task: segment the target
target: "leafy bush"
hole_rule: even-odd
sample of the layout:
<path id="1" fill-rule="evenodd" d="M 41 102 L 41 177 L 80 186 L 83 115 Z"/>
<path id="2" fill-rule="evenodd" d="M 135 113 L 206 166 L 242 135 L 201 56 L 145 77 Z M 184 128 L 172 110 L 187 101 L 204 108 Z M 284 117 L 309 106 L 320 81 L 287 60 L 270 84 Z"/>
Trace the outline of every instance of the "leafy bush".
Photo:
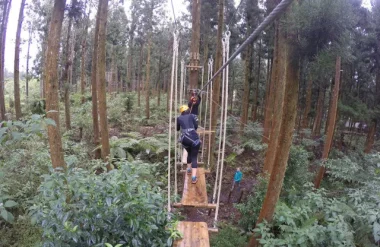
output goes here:
<path id="1" fill-rule="evenodd" d="M 241 217 L 238 223 L 240 227 L 241 227 L 246 231 L 251 231 L 255 227 L 257 219 L 261 209 L 262 204 L 264 200 L 267 189 L 268 179 L 262 177 L 258 177 L 259 180 L 254 189 L 254 192 L 249 195 L 246 202 L 240 204 L 234 205 L 240 213 Z"/>
<path id="2" fill-rule="evenodd" d="M 309 170 L 309 153 L 301 146 L 292 146 L 290 150 L 288 162 L 284 180 L 283 189 L 286 190 L 295 189 L 297 190 L 302 189 L 306 181 L 311 181 L 313 174 Z"/>
<path id="3" fill-rule="evenodd" d="M 34 200 L 34 204 L 30 209 L 35 220 L 43 228 L 43 246 L 103 246 L 107 243 L 118 244 L 126 244 L 130 246 L 160 246 L 171 245 L 172 240 L 169 231 L 164 228 L 168 225 L 164 194 L 157 185 L 154 185 L 155 177 L 154 166 L 137 162 L 131 163 L 126 162 L 118 169 L 100 175 L 96 175 L 84 170 L 69 168 L 66 173 L 54 173 L 44 176 L 45 181 L 40 186 L 39 193 Z"/>
<path id="4" fill-rule="evenodd" d="M 241 231 L 231 226 L 227 226 L 220 229 L 218 234 L 214 235 L 211 235 L 210 241 L 210 245 L 214 247 L 235 247 L 246 246 L 248 242 L 247 236 L 241 234 Z"/>
<path id="5" fill-rule="evenodd" d="M 279 202 L 276 207 L 275 215 L 271 224 L 264 222 L 260 224 L 254 231 L 262 236 L 259 242 L 264 246 L 335 246 L 339 247 L 348 246 L 372 246 L 370 239 L 371 227 L 364 216 L 344 201 L 344 199 L 340 200 L 333 198 L 328 198 L 325 190 L 314 191 L 311 185 L 307 185 L 307 192 L 289 205 L 283 202 Z"/>

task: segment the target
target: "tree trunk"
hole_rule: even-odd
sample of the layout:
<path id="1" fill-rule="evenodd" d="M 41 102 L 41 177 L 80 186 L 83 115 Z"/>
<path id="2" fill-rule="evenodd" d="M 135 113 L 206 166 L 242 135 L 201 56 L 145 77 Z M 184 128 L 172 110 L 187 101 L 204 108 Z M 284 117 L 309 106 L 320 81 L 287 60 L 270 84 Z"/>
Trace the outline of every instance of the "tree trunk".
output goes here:
<path id="1" fill-rule="evenodd" d="M 32 30 L 30 26 L 29 29 L 29 35 L 28 44 L 27 53 L 26 70 L 26 99 L 28 102 L 29 92 L 29 76 L 30 78 L 29 72 L 29 68 L 30 52 L 30 48 L 32 40 Z"/>
<path id="2" fill-rule="evenodd" d="M 267 114 L 273 114 L 270 120 L 271 125 L 268 124 L 265 128 L 270 128 L 269 145 L 267 150 L 263 169 L 263 173 L 271 174 L 274 165 L 277 149 L 276 148 L 278 144 L 279 139 L 278 137 L 280 132 L 282 112 L 283 107 L 282 106 L 284 99 L 286 75 L 285 63 L 286 61 L 286 54 L 285 45 L 287 41 L 284 33 L 281 31 L 280 22 L 276 20 L 275 27 L 275 31 L 276 35 L 275 40 L 275 46 L 274 59 L 276 62 L 274 70 L 273 68 L 272 80 L 271 84 L 272 87 L 270 91 L 270 107 L 272 110 Z"/>
<path id="3" fill-rule="evenodd" d="M 247 48 L 246 52 L 245 59 L 244 84 L 242 104 L 242 113 L 240 122 L 241 122 L 240 126 L 240 130 L 241 134 L 244 129 L 244 127 L 247 123 L 248 119 L 249 101 L 250 93 L 250 89 L 251 73 L 252 63 L 253 45 L 251 45 Z"/>
<path id="4" fill-rule="evenodd" d="M 325 89 L 324 87 L 320 87 L 319 90 L 319 94 L 317 104 L 316 115 L 314 121 L 312 133 L 313 134 L 311 135 L 315 137 L 320 136 L 322 121 L 324 104 L 325 94 Z"/>
<path id="5" fill-rule="evenodd" d="M 86 42 L 87 32 L 88 26 L 86 23 L 86 25 L 83 36 L 82 45 L 81 63 L 81 101 L 83 105 L 85 102 L 85 83 L 86 77 L 85 68 Z"/>
<path id="6" fill-rule="evenodd" d="M 261 62 L 261 50 L 262 44 L 260 39 L 259 45 L 258 58 L 259 59 L 258 61 L 257 74 L 256 81 L 255 96 L 253 104 L 252 121 L 255 122 L 257 121 L 257 115 L 259 100 L 259 88 L 260 80 Z"/>
<path id="7" fill-rule="evenodd" d="M 11 5 L 12 0 L 6 0 L 4 1 L 3 2 L 3 12 L 1 28 L 0 33 L 1 31 L 0 48 L 0 121 L 5 121 L 5 115 L 6 111 L 5 106 L 5 100 L 4 96 L 5 84 L 4 75 L 5 71 L 4 62 L 5 50 L 5 46 L 7 27 Z"/>
<path id="8" fill-rule="evenodd" d="M 70 58 L 71 56 L 71 48 L 70 43 L 72 24 L 72 18 L 69 17 L 68 29 L 67 33 L 66 46 L 66 62 L 62 80 L 64 88 L 64 92 L 65 112 L 65 117 L 66 129 L 69 130 L 71 129 L 70 105 L 70 90 L 69 75 L 70 67 L 72 66 L 72 62 Z M 71 5 L 74 5 L 74 0 L 73 0 Z"/>
<path id="9" fill-rule="evenodd" d="M 56 126 L 48 125 L 48 137 L 50 149 L 50 152 L 53 168 L 62 167 L 60 168 L 66 169 L 63 152 L 60 132 L 59 115 L 59 98 L 58 91 L 59 87 L 58 82 L 58 60 L 59 54 L 60 38 L 65 7 L 66 7 L 66 0 L 55 0 L 52 16 L 49 29 L 44 68 L 44 80 L 46 87 L 46 107 L 47 117 L 55 121 Z"/>
<path id="10" fill-rule="evenodd" d="M 364 153 L 368 153 L 367 154 L 371 152 L 375 139 L 375 136 L 377 124 L 377 120 L 375 118 L 373 121 L 372 119 L 372 124 L 368 132 L 367 137 L 365 144 L 365 148 Z"/>
<path id="11" fill-rule="evenodd" d="M 310 78 L 308 81 L 306 92 L 306 97 L 305 106 L 303 114 L 301 128 L 304 129 L 308 128 L 309 119 L 309 115 L 311 107 L 312 88 L 312 81 Z"/>
<path id="12" fill-rule="evenodd" d="M 99 19 L 98 54 L 98 83 L 97 81 L 98 89 L 99 111 L 99 119 L 101 138 L 101 154 L 102 158 L 107 164 L 107 171 L 113 170 L 108 159 L 110 154 L 109 135 L 107 117 L 106 92 L 106 77 L 105 79 L 106 71 L 106 29 L 108 6 L 108 0 L 100 0 L 101 6 L 99 14 L 97 18 Z"/>
<path id="13" fill-rule="evenodd" d="M 16 35 L 15 54 L 14 67 L 14 87 L 15 107 L 16 119 L 18 120 L 20 119 L 22 114 L 21 109 L 20 97 L 19 68 L 20 45 L 21 37 L 21 32 L 23 19 L 23 15 L 25 4 L 25 0 L 22 0 L 21 3 L 18 22 L 17 30 Z"/>
<path id="14" fill-rule="evenodd" d="M 140 55 L 140 59 L 138 71 L 138 80 L 137 84 L 138 90 L 138 107 L 142 106 L 141 105 L 141 72 L 143 64 L 143 45 L 141 45 Z"/>
<path id="15" fill-rule="evenodd" d="M 276 95 L 275 96 L 277 90 L 276 85 L 280 79 L 279 70 L 280 65 L 279 64 L 279 58 L 281 50 L 279 48 L 279 42 L 278 44 L 279 36 L 279 24 L 277 20 L 274 25 L 275 25 L 275 29 L 274 46 L 272 66 L 269 85 L 269 92 L 267 92 L 267 100 L 265 104 L 265 108 L 264 131 L 262 140 L 263 142 L 269 144 L 270 139 L 272 130 L 274 126 L 273 119 L 274 111 L 275 107 Z M 278 2 L 277 0 L 274 2 Z"/>
<path id="16" fill-rule="evenodd" d="M 280 140 L 277 141 L 278 145 L 272 146 L 273 142 L 272 141 L 273 136 L 271 136 L 271 141 L 268 149 L 273 148 L 278 150 L 275 153 L 275 165 L 271 174 L 265 198 L 257 221 L 257 225 L 264 220 L 271 223 L 274 213 L 276 204 L 277 204 L 282 187 L 288 160 L 290 148 L 292 144 L 292 137 L 296 119 L 299 87 L 299 61 L 294 58 L 295 50 L 296 48 L 286 43 L 282 43 L 281 46 L 285 46 L 283 50 L 285 60 L 283 63 L 279 58 L 279 64 L 284 64 L 283 67 L 286 67 L 285 86 L 285 97 L 282 98 L 283 101 L 282 106 L 283 110 L 281 111 L 282 117 L 281 116 L 280 133 L 276 138 Z M 248 246 L 252 247 L 259 246 L 257 239 L 253 234 Z"/>
<path id="17" fill-rule="evenodd" d="M 197 1 L 192 1 L 192 37 L 191 41 L 190 58 L 190 66 L 199 66 L 199 61 L 200 57 L 199 53 L 200 39 L 200 27 L 201 5 L 201 0 L 195 0 Z M 189 80 L 190 89 L 194 89 L 198 88 L 198 68 L 190 68 L 190 76 L 189 74 L 190 82 Z"/>
<path id="18" fill-rule="evenodd" d="M 340 74 L 341 66 L 341 57 L 337 57 L 336 63 L 335 80 L 334 90 L 332 96 L 333 96 L 329 113 L 330 117 L 329 118 L 329 122 L 327 130 L 327 137 L 325 142 L 324 147 L 322 158 L 322 164 L 320 168 L 317 176 L 314 183 L 315 188 L 319 188 L 325 172 L 325 168 L 323 164 L 324 161 L 328 159 L 329 154 L 334 134 L 336 117 L 337 113 L 338 102 L 339 94 Z"/>
<path id="19" fill-rule="evenodd" d="M 97 148 L 95 150 L 95 159 L 100 159 L 101 157 L 101 151 L 99 147 L 100 143 L 99 117 L 98 114 L 98 98 L 97 94 L 98 88 L 97 84 L 98 78 L 98 48 L 99 24 L 99 18 L 96 18 L 96 21 L 94 33 L 95 33 L 94 38 L 94 48 L 92 56 L 91 77 L 91 81 L 92 89 L 91 87 L 92 97 L 92 107 L 93 125 L 94 139 L 94 143 Z M 99 1 L 98 6 L 98 11 L 97 15 L 99 16 L 100 15 L 101 7 L 101 1 Z"/>
<path id="20" fill-rule="evenodd" d="M 224 0 L 219 0 L 218 21 L 217 38 L 216 36 L 217 43 L 215 63 L 214 71 L 216 72 L 222 65 L 222 37 L 224 22 Z M 220 91 L 221 73 L 214 79 L 212 86 L 213 98 L 214 99 L 212 103 L 211 110 L 212 117 L 211 122 L 211 126 L 217 126 L 218 112 L 220 105 Z M 212 150 L 209 151 L 213 154 L 216 147 L 216 137 L 215 132 L 212 132 L 209 139 Z M 215 156 L 211 155 L 211 169 L 214 162 L 214 157 Z"/>
<path id="21" fill-rule="evenodd" d="M 270 99 L 269 100 L 270 95 L 271 83 L 271 71 L 272 65 L 271 67 L 272 61 L 274 59 L 268 58 L 267 63 L 267 70 L 266 81 L 265 98 L 263 106 L 264 124 L 263 122 L 264 128 L 265 126 L 265 121 L 267 120 L 266 113 L 267 115 L 267 111 L 266 109 L 268 108 Z M 263 137 L 263 143 L 264 141 L 264 135 Z M 265 132 L 265 128 L 264 129 Z M 268 137 L 269 139 L 269 136 Z M 266 138 L 265 139 L 266 141 Z"/>
<path id="22" fill-rule="evenodd" d="M 150 100 L 150 57 L 152 41 L 152 35 L 151 30 L 148 35 L 148 42 L 147 57 L 146 76 L 145 91 L 146 95 L 145 96 L 146 100 L 146 104 L 145 108 L 146 118 L 149 119 L 150 117 L 150 104 L 149 106 Z M 153 9 L 152 10 L 153 12 Z"/>

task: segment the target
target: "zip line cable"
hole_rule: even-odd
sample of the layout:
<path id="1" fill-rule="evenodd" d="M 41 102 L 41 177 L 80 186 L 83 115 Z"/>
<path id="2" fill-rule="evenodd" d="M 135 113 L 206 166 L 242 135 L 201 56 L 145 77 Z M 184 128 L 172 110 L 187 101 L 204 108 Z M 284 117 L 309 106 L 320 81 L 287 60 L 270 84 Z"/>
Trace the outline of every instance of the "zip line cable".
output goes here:
<path id="1" fill-rule="evenodd" d="M 205 87 L 213 81 L 234 59 L 249 45 L 254 41 L 256 40 L 263 30 L 264 30 L 278 18 L 286 9 L 293 1 L 294 0 L 282 0 L 275 8 L 264 20 L 256 29 L 244 42 L 231 56 L 226 62 L 212 77 L 203 87 L 200 91 L 203 91 Z"/>

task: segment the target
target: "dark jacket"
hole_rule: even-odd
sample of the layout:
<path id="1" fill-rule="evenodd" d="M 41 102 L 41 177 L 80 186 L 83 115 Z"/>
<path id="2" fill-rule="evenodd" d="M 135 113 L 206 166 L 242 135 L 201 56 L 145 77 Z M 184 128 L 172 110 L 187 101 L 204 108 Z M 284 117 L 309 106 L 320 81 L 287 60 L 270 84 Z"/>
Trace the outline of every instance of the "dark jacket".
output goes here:
<path id="1" fill-rule="evenodd" d="M 182 132 L 194 130 L 194 132 L 197 130 L 198 126 L 198 124 L 194 115 L 192 114 L 190 114 L 186 113 L 188 114 L 183 114 L 178 117 L 177 120 L 177 131 L 181 130 L 182 128 Z"/>
<path id="2" fill-rule="evenodd" d="M 198 112 L 199 109 L 198 109 L 201 102 L 201 98 L 199 94 L 198 97 L 198 99 L 196 103 L 194 105 L 193 102 L 192 103 L 191 98 L 188 103 L 188 107 L 190 108 L 190 113 L 198 116 L 199 113 Z"/>

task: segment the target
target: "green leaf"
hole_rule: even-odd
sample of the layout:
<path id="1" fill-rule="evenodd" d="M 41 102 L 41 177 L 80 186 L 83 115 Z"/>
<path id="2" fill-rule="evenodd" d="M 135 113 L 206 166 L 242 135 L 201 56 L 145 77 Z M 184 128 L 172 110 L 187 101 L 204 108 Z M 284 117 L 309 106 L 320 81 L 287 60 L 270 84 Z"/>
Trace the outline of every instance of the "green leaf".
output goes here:
<path id="1" fill-rule="evenodd" d="M 50 118 L 46 118 L 45 121 L 45 122 L 47 125 L 51 125 L 55 127 L 56 127 L 56 124 L 54 120 Z"/>
<path id="2" fill-rule="evenodd" d="M 107 243 L 105 243 L 106 247 L 113 247 L 111 244 Z"/>
<path id="3" fill-rule="evenodd" d="M 0 214 L 4 220 L 10 223 L 13 223 L 14 221 L 14 217 L 11 213 L 6 210 L 2 210 Z"/>
<path id="4" fill-rule="evenodd" d="M 5 202 L 4 206 L 7 208 L 9 208 L 14 207 L 18 205 L 18 203 L 12 200 L 9 200 Z"/>
<path id="5" fill-rule="evenodd" d="M 123 244 L 118 244 L 113 247 L 121 247 L 122 245 Z"/>

